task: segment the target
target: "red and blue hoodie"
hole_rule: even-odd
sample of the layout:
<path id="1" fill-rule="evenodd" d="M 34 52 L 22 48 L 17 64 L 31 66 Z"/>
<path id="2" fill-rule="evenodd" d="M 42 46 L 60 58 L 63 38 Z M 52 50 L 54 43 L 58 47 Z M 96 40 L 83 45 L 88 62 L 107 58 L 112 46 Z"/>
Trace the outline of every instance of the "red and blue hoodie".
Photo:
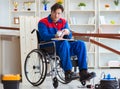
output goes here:
<path id="1" fill-rule="evenodd" d="M 53 22 L 50 16 L 52 15 L 49 15 L 49 16 L 40 20 L 38 24 L 38 28 L 40 39 L 40 41 L 50 41 L 53 37 L 54 39 L 56 32 L 57 34 L 57 31 L 65 29 L 69 29 L 70 30 L 70 29 L 68 25 L 68 22 L 64 19 L 60 18 L 56 23 Z M 71 30 L 70 33 L 70 34 L 63 37 L 68 39 L 72 38 L 72 35 Z"/>

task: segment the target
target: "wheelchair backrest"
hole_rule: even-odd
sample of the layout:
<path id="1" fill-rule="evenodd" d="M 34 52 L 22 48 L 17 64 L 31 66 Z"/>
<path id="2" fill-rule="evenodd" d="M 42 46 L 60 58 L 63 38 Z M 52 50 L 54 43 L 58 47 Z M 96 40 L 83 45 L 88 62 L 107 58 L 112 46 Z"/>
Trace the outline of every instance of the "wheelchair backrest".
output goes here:
<path id="1" fill-rule="evenodd" d="M 38 44 L 40 43 L 40 39 L 39 32 L 37 29 L 33 29 L 31 33 L 32 35 L 35 31 L 36 32 Z"/>
<path id="2" fill-rule="evenodd" d="M 47 43 L 45 41 L 40 41 L 39 31 L 37 29 L 33 29 L 31 33 L 32 35 L 35 31 L 36 33 L 37 38 L 38 46 L 43 45 L 41 44 L 47 45 Z M 38 47 L 39 48 L 45 52 L 49 53 L 50 55 L 53 54 L 54 54 L 54 45 L 53 45 L 51 46 L 50 46 L 42 48 Z M 51 42 L 52 45 L 54 43 L 52 42 Z M 50 44 L 49 42 L 48 45 L 49 44 Z M 46 44 L 44 44 L 44 43 L 45 43 Z"/>

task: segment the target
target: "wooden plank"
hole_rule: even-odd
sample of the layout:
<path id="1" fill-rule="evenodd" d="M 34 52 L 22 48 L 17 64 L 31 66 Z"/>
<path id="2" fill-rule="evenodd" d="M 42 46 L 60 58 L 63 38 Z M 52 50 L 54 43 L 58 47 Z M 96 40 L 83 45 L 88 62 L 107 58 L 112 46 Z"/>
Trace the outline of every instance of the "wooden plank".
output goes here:
<path id="1" fill-rule="evenodd" d="M 26 47 L 25 43 L 26 45 L 25 32 L 25 17 L 24 16 L 20 16 L 20 30 L 21 28 L 20 33 L 20 40 L 21 54 L 21 65 L 22 69 L 21 67 L 22 71 L 21 69 L 22 73 L 22 83 L 25 84 L 29 84 L 29 83 L 26 78 L 25 75 L 24 70 L 24 66 L 26 55 Z"/>
<path id="2" fill-rule="evenodd" d="M 118 51 L 114 49 L 103 44 L 92 39 L 90 39 L 90 42 L 95 44 L 106 49 L 115 53 L 119 55 L 120 55 L 120 51 Z"/>
<path id="3" fill-rule="evenodd" d="M 0 26 L 0 29 L 12 30 L 20 30 L 20 28 L 12 27 L 8 27 Z"/>
<path id="4" fill-rule="evenodd" d="M 73 36 L 87 36 L 92 37 L 105 38 L 116 39 L 120 40 L 120 34 L 115 34 L 105 33 L 107 34 L 100 33 L 102 34 L 98 33 L 77 33 L 73 32 Z"/>
<path id="5" fill-rule="evenodd" d="M 107 37 L 112 36 L 120 36 L 120 34 L 116 34 L 108 33 L 77 33 L 73 31 L 72 30 L 73 34 L 73 35 L 78 36 L 93 36 L 93 37 L 106 36 L 106 37 L 109 36 Z"/>
<path id="6" fill-rule="evenodd" d="M 32 34 L 31 33 L 33 29 L 37 29 L 38 19 L 37 17 L 29 16 L 22 16 L 24 17 L 20 18 L 21 23 L 20 27 L 21 31 L 20 29 L 21 37 L 21 54 L 22 58 L 21 56 L 22 66 L 22 79 L 24 84 L 29 84 L 25 77 L 24 70 L 24 65 L 25 59 L 28 53 L 32 50 L 36 48 L 37 48 L 37 41 L 36 36 L 37 38 L 36 33 Z"/>

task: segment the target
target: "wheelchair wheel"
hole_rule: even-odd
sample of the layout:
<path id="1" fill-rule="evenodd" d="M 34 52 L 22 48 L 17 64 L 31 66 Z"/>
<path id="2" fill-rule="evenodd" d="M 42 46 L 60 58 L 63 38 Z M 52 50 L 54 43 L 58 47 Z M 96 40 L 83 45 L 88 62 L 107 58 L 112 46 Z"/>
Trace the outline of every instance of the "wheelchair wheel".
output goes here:
<path id="1" fill-rule="evenodd" d="M 57 58 L 57 63 L 56 61 L 57 65 L 57 78 L 60 83 L 65 84 L 69 83 L 70 82 L 66 82 L 65 79 L 65 75 L 64 71 L 61 66 L 60 58 L 58 56 Z"/>
<path id="2" fill-rule="evenodd" d="M 37 86 L 41 84 L 42 84 L 46 77 L 47 71 L 47 63 L 44 55 L 42 51 L 38 49 L 35 49 L 33 50 L 27 55 L 24 66 L 24 70 L 26 78 L 33 86 Z"/>
<path id="3" fill-rule="evenodd" d="M 84 87 L 86 85 L 86 81 L 81 81 L 81 83 Z"/>
<path id="4" fill-rule="evenodd" d="M 53 80 L 53 85 L 55 89 L 58 87 L 58 81 L 57 77 L 54 77 Z"/>

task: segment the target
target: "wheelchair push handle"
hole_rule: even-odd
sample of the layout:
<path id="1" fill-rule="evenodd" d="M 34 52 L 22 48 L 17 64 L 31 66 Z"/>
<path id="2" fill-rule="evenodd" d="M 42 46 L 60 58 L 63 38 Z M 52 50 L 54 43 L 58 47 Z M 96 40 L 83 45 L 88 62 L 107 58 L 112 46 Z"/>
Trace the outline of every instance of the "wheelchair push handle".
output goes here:
<path id="1" fill-rule="evenodd" d="M 38 30 L 34 29 L 31 31 L 31 35 L 32 34 L 36 31 Z"/>
<path id="2" fill-rule="evenodd" d="M 35 31 L 37 35 L 38 44 L 39 43 L 40 43 L 39 31 L 37 29 L 33 29 L 31 32 L 32 35 Z"/>

